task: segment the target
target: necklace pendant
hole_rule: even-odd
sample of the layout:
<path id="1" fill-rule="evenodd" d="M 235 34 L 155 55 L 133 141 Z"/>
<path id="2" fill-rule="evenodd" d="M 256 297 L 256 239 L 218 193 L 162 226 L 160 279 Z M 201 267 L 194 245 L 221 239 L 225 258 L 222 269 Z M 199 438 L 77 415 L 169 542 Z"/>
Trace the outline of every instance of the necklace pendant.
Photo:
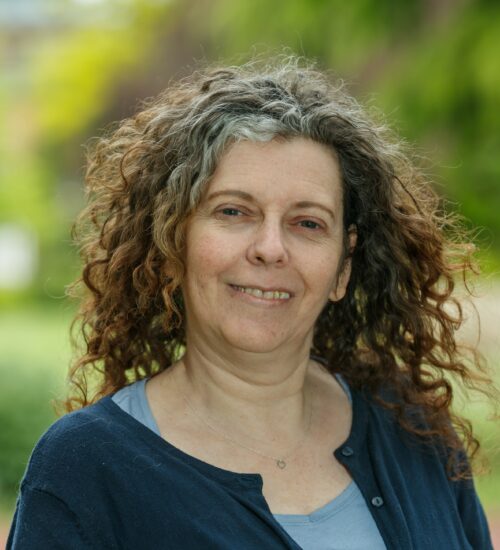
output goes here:
<path id="1" fill-rule="evenodd" d="M 277 466 L 281 469 L 284 469 L 286 466 L 286 462 L 283 460 L 280 459 L 276 461 Z"/>

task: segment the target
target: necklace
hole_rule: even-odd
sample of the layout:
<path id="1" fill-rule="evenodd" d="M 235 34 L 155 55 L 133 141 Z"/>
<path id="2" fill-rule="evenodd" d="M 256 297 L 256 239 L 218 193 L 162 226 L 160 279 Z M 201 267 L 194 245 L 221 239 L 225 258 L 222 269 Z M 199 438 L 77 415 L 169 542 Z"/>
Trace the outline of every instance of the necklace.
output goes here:
<path id="1" fill-rule="evenodd" d="M 303 436 L 291 452 L 284 456 L 279 458 L 262 453 L 237 441 L 219 429 L 215 427 L 205 420 L 202 415 L 197 412 L 190 402 L 185 394 L 180 387 L 176 379 L 175 382 L 179 391 L 187 405 L 196 417 L 216 433 L 223 436 L 224 438 L 237 445 L 263 457 L 273 459 L 275 462 L 277 467 L 281 469 L 285 468 L 287 464 L 287 460 L 291 457 L 306 438 L 309 432 L 311 425 L 312 412 L 313 406 L 312 399 L 308 399 L 309 405 L 308 424 Z"/>

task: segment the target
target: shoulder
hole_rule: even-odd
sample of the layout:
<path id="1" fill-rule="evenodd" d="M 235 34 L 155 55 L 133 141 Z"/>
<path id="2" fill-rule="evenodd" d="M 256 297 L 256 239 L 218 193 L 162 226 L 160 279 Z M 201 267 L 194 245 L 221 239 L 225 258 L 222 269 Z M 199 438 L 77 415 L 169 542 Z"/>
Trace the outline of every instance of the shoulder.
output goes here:
<path id="1" fill-rule="evenodd" d="M 97 403 L 67 414 L 55 421 L 43 434 L 33 448 L 22 482 L 41 489 L 50 489 L 54 482 L 68 478 L 83 465 L 88 469 L 96 459 L 96 448 L 111 443 L 121 437 L 124 429 L 116 419 L 109 406 L 108 399 L 104 398 Z"/>
<path id="2" fill-rule="evenodd" d="M 454 480 L 463 477 L 457 474 L 470 471 L 467 453 L 459 436 L 456 432 L 449 416 L 444 416 L 443 423 L 437 427 L 430 423 L 428 412 L 423 405 L 405 402 L 395 390 L 384 388 L 375 396 L 353 390 L 355 421 L 353 425 L 365 441 L 369 441 L 373 453 L 388 462 L 394 461 L 395 465 L 408 469 L 409 474 L 425 468 L 435 475 L 446 480 L 450 487 L 457 488 L 457 484 Z M 452 434 L 449 438 L 441 432 L 442 425 Z"/>
<path id="3" fill-rule="evenodd" d="M 374 394 L 358 390 L 357 395 L 370 415 L 377 418 L 383 427 L 392 427 L 401 426 L 400 420 L 404 420 L 404 423 L 416 431 L 424 431 L 429 428 L 426 412 L 424 405 L 405 401 L 403 395 L 407 382 L 398 388 L 391 384 L 382 385 Z"/>
<path id="4" fill-rule="evenodd" d="M 377 470 L 377 478 L 386 491 L 396 494 L 400 505 L 406 512 L 406 517 L 422 517 L 429 514 L 438 517 L 442 510 L 449 511 L 443 521 L 454 525 L 453 529 L 462 530 L 471 546 L 475 548 L 492 548 L 487 521 L 472 478 L 451 478 L 448 466 L 451 449 L 439 436 L 423 439 L 403 428 L 399 422 L 395 411 L 385 407 L 372 398 L 361 397 L 357 393 L 355 399 L 366 417 L 366 453 L 373 468 Z M 429 427 L 423 408 L 416 405 L 407 405 L 404 416 L 413 429 L 428 431 Z M 453 467 L 468 468 L 468 457 L 462 446 L 455 450 L 459 462 Z M 392 391 L 384 395 L 384 400 L 391 405 L 401 403 Z"/>
<path id="5" fill-rule="evenodd" d="M 408 455 L 419 457 L 418 460 L 429 461 L 441 467 L 445 466 L 448 456 L 448 449 L 442 438 L 434 432 L 429 425 L 425 408 L 420 405 L 405 402 L 398 392 L 389 386 L 384 386 L 375 395 L 361 390 L 351 389 L 353 404 L 353 430 L 362 440 L 369 441 L 372 448 L 377 454 L 388 454 L 395 459 L 406 460 Z"/>

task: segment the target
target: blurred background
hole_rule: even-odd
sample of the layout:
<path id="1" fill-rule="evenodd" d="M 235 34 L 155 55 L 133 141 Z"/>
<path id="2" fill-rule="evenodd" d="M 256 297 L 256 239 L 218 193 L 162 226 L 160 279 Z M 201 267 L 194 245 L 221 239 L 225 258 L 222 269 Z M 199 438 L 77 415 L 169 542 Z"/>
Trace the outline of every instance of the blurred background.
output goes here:
<path id="1" fill-rule="evenodd" d="M 318 60 L 320 66 L 334 71 L 361 102 L 384 111 L 389 122 L 425 160 L 438 191 L 448 200 L 449 207 L 463 215 L 469 228 L 478 228 L 475 238 L 484 275 L 476 282 L 473 302 L 466 307 L 470 315 L 462 334 L 463 340 L 478 344 L 500 379 L 500 348 L 497 339 L 500 315 L 500 3 L 493 0 L 294 0 L 0 0 L 0 497 L 0 534 L 10 522 L 17 488 L 35 441 L 56 418 L 49 401 L 62 393 L 70 355 L 68 330 L 75 306 L 64 298 L 65 287 L 79 274 L 78 254 L 70 239 L 70 227 L 83 203 L 84 144 L 111 122 L 130 116 L 137 109 L 139 100 L 158 94 L 171 80 L 187 73 L 201 60 L 239 62 L 256 53 L 283 49 Z M 492 525 L 500 523 L 500 459 L 497 451 L 499 428 L 487 420 L 484 402 L 465 401 L 463 411 L 471 417 L 491 461 L 492 472 L 475 482 Z"/>

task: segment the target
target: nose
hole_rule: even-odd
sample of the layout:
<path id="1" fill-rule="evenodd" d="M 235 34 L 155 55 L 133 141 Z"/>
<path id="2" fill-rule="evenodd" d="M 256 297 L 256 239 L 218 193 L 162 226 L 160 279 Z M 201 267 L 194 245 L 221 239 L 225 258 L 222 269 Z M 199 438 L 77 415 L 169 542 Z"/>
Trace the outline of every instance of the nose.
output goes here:
<path id="1" fill-rule="evenodd" d="M 247 256 L 250 262 L 254 264 L 258 264 L 273 265 L 271 264 L 285 265 L 288 261 L 288 252 L 285 244 L 281 224 L 277 221 L 269 220 L 265 220 L 256 230 L 252 237 L 252 241 L 248 247 Z"/>

